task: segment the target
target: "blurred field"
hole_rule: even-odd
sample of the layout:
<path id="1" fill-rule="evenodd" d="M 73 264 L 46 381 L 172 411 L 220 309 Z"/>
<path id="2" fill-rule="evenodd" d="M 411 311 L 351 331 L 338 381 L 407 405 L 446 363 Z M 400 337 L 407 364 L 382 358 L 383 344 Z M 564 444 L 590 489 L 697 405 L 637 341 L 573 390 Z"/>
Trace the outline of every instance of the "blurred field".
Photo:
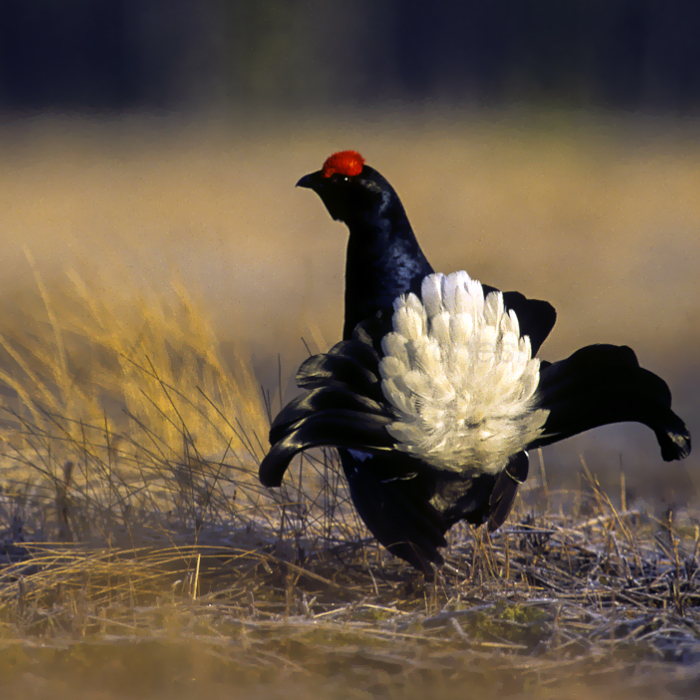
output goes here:
<path id="1" fill-rule="evenodd" d="M 27 246 L 50 287 L 70 267 L 89 269 L 96 292 L 116 283 L 126 296 L 140 284 L 157 295 L 176 279 L 211 312 L 214 331 L 230 354 L 231 345 L 245 346 L 262 381 L 277 383 L 277 353 L 281 354 L 284 381 L 307 352 L 299 338 L 323 347 L 338 338 L 341 326 L 345 228 L 331 221 L 315 195 L 292 187 L 300 175 L 319 167 L 326 155 L 339 148 L 356 147 L 390 179 L 400 193 L 425 250 L 437 270 L 465 269 L 482 281 L 551 301 L 560 312 L 556 328 L 541 354 L 554 359 L 592 342 L 630 344 L 645 365 L 668 379 L 679 411 L 697 432 L 700 427 L 698 354 L 700 327 L 696 272 L 700 258 L 700 149 L 696 123 L 635 117 L 557 113 L 543 116 L 516 112 L 401 116 L 370 113 L 321 120 L 290 116 L 284 124 L 214 121 L 187 123 L 149 118 L 99 121 L 46 118 L 6 125 L 0 133 L 3 168 L 0 177 L 0 225 L 5 243 L 0 253 L 0 267 L 8 300 L 30 293 L 34 279 L 23 250 Z M 570 441 L 566 447 L 549 450 L 560 461 L 577 466 L 581 450 L 614 461 L 641 463 L 652 476 L 657 467 L 654 442 L 644 430 L 614 428 Z M 680 479 L 684 494 L 689 486 L 685 473 Z M 665 469 L 675 478 L 677 466 Z"/>
<path id="2" fill-rule="evenodd" d="M 544 452 L 507 531 L 490 541 L 465 529 L 454 534 L 451 570 L 428 586 L 375 548 L 351 511 L 329 455 L 312 456 L 279 495 L 264 493 L 255 480 L 256 463 L 265 449 L 268 417 L 291 392 L 293 372 L 307 350 L 328 347 L 341 333 L 345 229 L 331 220 L 316 197 L 292 185 L 336 149 L 356 148 L 396 186 L 431 262 L 440 270 L 466 269 L 479 280 L 552 301 L 561 315 L 542 357 L 554 359 L 592 342 L 630 344 L 646 366 L 669 380 L 676 409 L 696 435 L 700 428 L 700 309 L 696 269 L 700 260 L 700 147 L 695 124 L 605 116 L 490 114 L 397 117 L 369 113 L 325 120 L 290 117 L 286 125 L 137 119 L 97 121 L 50 118 L 4 125 L 0 132 L 0 252 L 5 312 L 0 322 L 2 473 L 0 480 L 0 664 L 9 697 L 43 697 L 79 690 L 86 697 L 229 695 L 233 685 L 252 697 L 320 693 L 333 697 L 417 696 L 437 686 L 446 698 L 476 689 L 485 694 L 578 697 L 590 683 L 692 697 L 697 688 L 700 629 L 697 617 L 698 457 L 666 466 L 648 430 L 626 426 L 606 428 Z"/>

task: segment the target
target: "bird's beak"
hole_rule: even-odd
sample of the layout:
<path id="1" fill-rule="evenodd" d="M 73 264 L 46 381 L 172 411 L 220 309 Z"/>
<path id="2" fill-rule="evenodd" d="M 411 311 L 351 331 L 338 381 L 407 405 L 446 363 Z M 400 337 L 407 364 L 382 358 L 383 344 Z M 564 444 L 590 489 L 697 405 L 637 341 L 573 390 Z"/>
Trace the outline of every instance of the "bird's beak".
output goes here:
<path id="1" fill-rule="evenodd" d="M 301 187 L 311 189 L 316 191 L 321 183 L 322 181 L 322 175 L 321 171 L 319 171 L 303 176 L 296 184 L 297 187 Z"/>

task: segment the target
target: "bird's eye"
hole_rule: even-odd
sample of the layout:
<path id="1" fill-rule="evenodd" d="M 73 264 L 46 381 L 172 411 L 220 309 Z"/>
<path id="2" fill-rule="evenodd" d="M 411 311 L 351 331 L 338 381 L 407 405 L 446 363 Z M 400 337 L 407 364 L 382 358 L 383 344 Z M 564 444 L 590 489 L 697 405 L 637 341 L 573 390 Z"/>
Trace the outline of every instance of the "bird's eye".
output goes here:
<path id="1" fill-rule="evenodd" d="M 337 183 L 346 183 L 350 181 L 350 180 L 349 176 L 339 173 L 337 173 L 333 175 L 333 180 Z"/>

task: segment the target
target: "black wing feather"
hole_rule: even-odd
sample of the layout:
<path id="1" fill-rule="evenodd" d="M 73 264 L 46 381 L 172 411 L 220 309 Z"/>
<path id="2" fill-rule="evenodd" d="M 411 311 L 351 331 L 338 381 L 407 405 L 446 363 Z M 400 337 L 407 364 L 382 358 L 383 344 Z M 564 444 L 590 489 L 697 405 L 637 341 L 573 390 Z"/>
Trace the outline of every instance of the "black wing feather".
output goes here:
<path id="1" fill-rule="evenodd" d="M 596 427 L 619 422 L 637 422 L 645 425 L 654 431 L 660 446 L 663 459 L 667 461 L 682 459 L 690 453 L 691 445 L 690 435 L 684 423 L 671 409 L 671 393 L 666 383 L 655 374 L 640 367 L 635 354 L 630 348 L 608 345 L 593 345 L 581 349 L 565 360 L 541 367 L 539 389 L 539 406 L 550 411 L 541 437 L 533 443 L 532 447 L 544 446 Z"/>

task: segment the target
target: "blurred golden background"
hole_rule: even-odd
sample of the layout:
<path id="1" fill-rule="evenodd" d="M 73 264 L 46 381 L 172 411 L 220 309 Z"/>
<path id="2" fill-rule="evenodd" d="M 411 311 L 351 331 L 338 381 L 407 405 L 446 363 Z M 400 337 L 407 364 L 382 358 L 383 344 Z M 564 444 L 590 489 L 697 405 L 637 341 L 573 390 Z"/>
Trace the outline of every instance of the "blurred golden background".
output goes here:
<path id="1" fill-rule="evenodd" d="M 97 297 L 114 287 L 166 296 L 171 281 L 178 280 L 206 306 L 225 351 L 251 353 L 258 379 L 268 387 L 277 385 L 277 354 L 290 392 L 294 370 L 306 354 L 302 337 L 313 347 L 329 347 L 340 335 L 346 228 L 332 221 L 318 199 L 293 187 L 298 177 L 319 167 L 329 152 L 357 147 L 398 189 L 428 257 L 439 270 L 465 269 L 483 282 L 551 301 L 559 311 L 557 326 L 540 355 L 555 360 L 588 343 L 607 342 L 632 345 L 643 364 L 669 381 L 677 410 L 695 431 L 700 427 L 698 353 L 700 334 L 697 271 L 700 258 L 700 173 L 695 124 L 634 115 L 464 110 L 421 114 L 347 113 L 332 118 L 289 116 L 285 123 L 260 125 L 244 120 L 200 117 L 190 124 L 174 119 L 127 116 L 120 120 L 46 116 L 12 122 L 3 128 L 0 224 L 5 240 L 0 257 L 8 307 L 17 295 L 28 295 L 36 282 L 25 248 L 50 285 L 61 285 L 66 270 L 88 271 Z M 642 468 L 655 492 L 679 481 L 686 498 L 688 473 L 695 485 L 696 457 L 682 465 L 661 463 L 651 432 L 635 425 L 595 431 L 544 452 L 548 469 L 580 466 L 579 452 L 600 472 L 623 467 L 631 485 Z"/>

